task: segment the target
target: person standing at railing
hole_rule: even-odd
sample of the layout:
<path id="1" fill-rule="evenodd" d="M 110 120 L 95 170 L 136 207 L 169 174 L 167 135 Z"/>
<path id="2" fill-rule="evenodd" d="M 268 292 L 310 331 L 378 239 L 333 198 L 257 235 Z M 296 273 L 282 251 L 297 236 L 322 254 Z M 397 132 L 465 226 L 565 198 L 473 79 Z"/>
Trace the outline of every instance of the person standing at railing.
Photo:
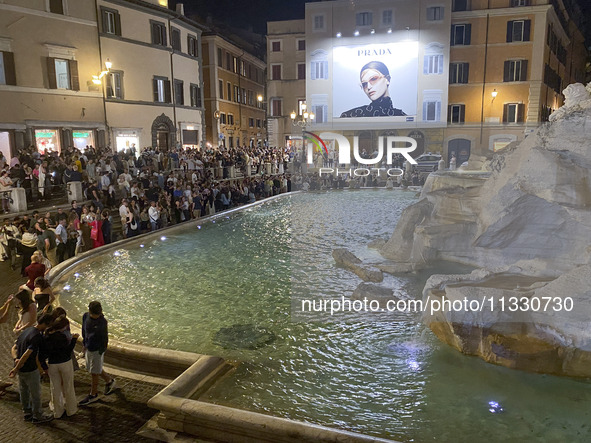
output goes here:
<path id="1" fill-rule="evenodd" d="M 9 207 L 10 202 L 11 188 L 13 184 L 12 179 L 8 176 L 8 172 L 4 169 L 0 174 L 0 189 L 2 205 L 2 211 L 7 214 L 10 210 L 10 205 Z"/>

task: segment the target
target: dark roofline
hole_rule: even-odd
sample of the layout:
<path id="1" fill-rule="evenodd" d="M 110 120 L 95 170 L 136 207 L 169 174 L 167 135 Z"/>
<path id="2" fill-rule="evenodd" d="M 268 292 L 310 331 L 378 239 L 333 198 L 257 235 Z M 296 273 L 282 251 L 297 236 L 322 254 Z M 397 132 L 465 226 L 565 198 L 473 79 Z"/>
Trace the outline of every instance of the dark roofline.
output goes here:
<path id="1" fill-rule="evenodd" d="M 122 4 L 129 3 L 134 4 L 139 6 L 166 14 L 171 16 L 172 19 L 176 19 L 181 21 L 202 31 L 202 33 L 208 31 L 209 29 L 208 27 L 200 23 L 190 19 L 184 15 L 180 14 L 174 10 L 147 2 L 142 0 L 107 0 L 116 3 Z"/>

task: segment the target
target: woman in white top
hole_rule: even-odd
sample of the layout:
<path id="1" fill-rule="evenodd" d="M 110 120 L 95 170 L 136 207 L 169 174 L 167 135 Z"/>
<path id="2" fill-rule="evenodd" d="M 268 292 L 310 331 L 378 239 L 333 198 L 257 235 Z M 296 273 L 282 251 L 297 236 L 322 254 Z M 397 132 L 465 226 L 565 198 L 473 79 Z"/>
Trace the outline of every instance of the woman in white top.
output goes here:
<path id="1" fill-rule="evenodd" d="M 5 213 L 9 213 L 9 204 L 10 200 L 9 197 L 10 193 L 4 191 L 9 191 L 13 183 L 8 175 L 8 171 L 5 170 L 0 173 L 0 192 L 2 193 L 1 197 L 2 203 L 2 209 Z"/>
<path id="2" fill-rule="evenodd" d="M 45 193 L 45 183 L 46 175 L 47 171 L 45 162 L 39 166 L 38 185 L 39 198 L 44 201 Z"/>

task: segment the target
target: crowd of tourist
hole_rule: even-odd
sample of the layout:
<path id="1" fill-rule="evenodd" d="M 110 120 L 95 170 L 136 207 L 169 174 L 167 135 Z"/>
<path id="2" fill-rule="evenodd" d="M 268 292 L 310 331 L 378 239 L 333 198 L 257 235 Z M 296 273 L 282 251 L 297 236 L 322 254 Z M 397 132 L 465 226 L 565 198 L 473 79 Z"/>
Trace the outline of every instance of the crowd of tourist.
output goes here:
<path id="1" fill-rule="evenodd" d="M 83 353 L 86 363 L 86 369 L 91 375 L 90 393 L 78 402 L 74 385 L 74 373 L 79 367 L 74 351 L 79 335 L 72 334 L 66 312 L 63 308 L 54 305 L 55 298 L 48 282 L 44 277 L 45 266 L 36 260 L 28 267 L 37 268 L 38 275 L 31 286 L 31 274 L 28 282 L 19 288 L 18 292 L 9 296 L 0 310 L 0 323 L 7 323 L 9 306 L 14 303 L 18 311 L 18 319 L 13 330 L 17 338 L 11 350 L 14 366 L 8 375 L 12 378 L 18 375 L 18 385 L 24 420 L 38 424 L 76 414 L 79 406 L 85 406 L 98 400 L 98 384 L 101 377 L 105 382 L 105 395 L 110 395 L 117 387 L 116 380 L 103 370 L 104 355 L 108 345 L 108 324 L 103 314 L 100 302 L 92 301 L 89 305 L 89 311 L 82 317 L 82 337 Z M 41 378 L 48 375 L 50 383 L 50 404 L 51 414 L 43 412 L 42 404 Z M 3 382 L 0 388 L 5 389 L 12 384 Z"/>
<path id="2" fill-rule="evenodd" d="M 15 186 L 24 188 L 28 201 L 45 200 L 70 182 L 81 182 L 87 204 L 72 201 L 71 207 L 7 218 L 0 228 L 0 252 L 2 261 L 9 260 L 13 271 L 18 268 L 27 281 L 0 309 L 0 324 L 8 321 L 8 306 L 17 304 L 19 315 L 13 330 L 17 337 L 12 351 L 15 365 L 9 376 L 18 375 L 24 419 L 38 423 L 75 414 L 78 407 L 97 401 L 99 378 L 104 379 L 106 396 L 116 388 L 116 381 L 102 369 L 103 360 L 108 341 L 107 324 L 99 302 L 93 300 L 82 320 L 82 336 L 87 369 L 91 375 L 91 392 L 78 403 L 72 377 L 77 364 L 73 351 L 79 337 L 71 332 L 65 310 L 55 305 L 55 297 L 46 277 L 50 269 L 59 263 L 80 253 L 112 242 L 194 219 L 296 189 L 309 190 L 351 187 L 378 186 L 379 176 L 356 177 L 345 174 L 323 176 L 301 173 L 303 153 L 296 154 L 285 149 L 262 147 L 216 148 L 161 151 L 149 148 L 137 153 L 134 147 L 118 153 L 89 146 L 83 151 L 71 148 L 42 155 L 31 147 L 9 160 L 0 155 L 0 191 L 3 211 L 7 213 L 9 196 L 2 192 Z M 42 412 L 39 370 L 50 377 L 52 415 Z M 386 177 L 386 188 L 402 184 L 400 179 Z M 317 162 L 330 166 L 337 160 L 329 156 Z"/>
<path id="3" fill-rule="evenodd" d="M 24 276 L 32 252 L 39 249 L 52 266 L 78 254 L 122 238 L 126 238 L 200 217 L 292 190 L 291 177 L 285 173 L 290 156 L 286 150 L 266 147 L 219 148 L 178 150 L 166 152 L 148 148 L 137 154 L 133 145 L 125 151 L 117 153 L 88 146 L 83 152 L 73 148 L 64 149 L 61 153 L 54 152 L 42 155 L 31 148 L 22 151 L 8 162 L 0 157 L 0 168 L 4 166 L 1 177 L 5 186 L 18 186 L 25 189 L 28 199 L 43 199 L 48 197 L 58 183 L 81 182 L 88 204 L 79 205 L 75 200 L 69 210 L 59 209 L 55 212 L 39 213 L 5 220 L 0 230 L 0 252 L 2 260 L 11 260 L 12 268 L 16 269 L 16 256 L 23 255 L 21 270 Z M 113 226 L 122 225 L 114 233 Z M 7 199 L 3 193 L 3 206 Z"/>

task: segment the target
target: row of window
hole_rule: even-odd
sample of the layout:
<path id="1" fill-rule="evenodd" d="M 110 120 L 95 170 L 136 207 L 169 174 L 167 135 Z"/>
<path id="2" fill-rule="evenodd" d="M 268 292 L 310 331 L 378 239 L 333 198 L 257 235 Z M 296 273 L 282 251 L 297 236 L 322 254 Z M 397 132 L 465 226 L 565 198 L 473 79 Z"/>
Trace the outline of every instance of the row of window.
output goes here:
<path id="1" fill-rule="evenodd" d="M 78 65 L 76 60 L 62 59 L 61 58 L 47 57 L 46 63 L 48 78 L 48 85 L 50 89 L 62 89 L 80 91 L 80 86 L 78 72 Z M 16 72 L 14 58 L 14 53 L 5 51 L 0 51 L 0 85 L 17 85 L 16 78 Z"/>
<path id="2" fill-rule="evenodd" d="M 503 109 L 503 123 L 518 123 L 524 121 L 524 104 L 520 103 L 506 103 Z M 423 121 L 440 121 L 441 117 L 441 99 L 426 99 L 423 103 Z M 450 104 L 448 107 L 448 123 L 465 123 L 465 104 Z M 323 104 L 312 104 L 310 109 L 315 115 L 315 123 L 327 123 L 328 106 Z M 271 100 L 271 116 L 278 117 L 283 116 L 282 111 L 282 99 L 275 98 Z"/>
<path id="3" fill-rule="evenodd" d="M 503 117 L 502 119 L 503 123 L 517 123 L 524 122 L 524 113 L 525 105 L 522 103 L 506 103 L 503 108 Z M 450 104 L 448 107 L 448 123 L 465 123 L 465 104 Z"/>
<path id="4" fill-rule="evenodd" d="M 171 103 L 171 82 L 166 77 L 154 76 L 153 81 L 153 94 L 154 102 L 167 103 Z M 185 105 L 184 94 L 184 83 L 182 80 L 174 79 L 173 86 L 174 84 L 174 96 L 176 105 Z M 201 99 L 201 91 L 199 86 L 191 83 L 189 92 L 190 94 L 190 107 L 201 107 L 202 104 Z M 116 98 L 124 98 L 122 97 L 113 97 Z"/>
<path id="5" fill-rule="evenodd" d="M 50 89 L 59 89 L 79 91 L 80 87 L 78 72 L 78 62 L 75 60 L 47 57 L 46 62 L 48 78 L 48 85 Z M 0 51 L 0 84 L 16 85 L 13 53 Z M 124 99 L 123 86 L 123 71 L 110 71 L 106 76 L 106 97 L 114 99 Z M 170 82 L 166 77 L 154 77 L 154 102 L 171 103 Z M 200 87 L 191 83 L 190 90 L 191 107 L 202 107 Z M 184 81 L 175 79 L 174 83 L 175 91 L 175 104 L 184 105 Z"/>
<path id="6" fill-rule="evenodd" d="M 273 40 L 275 41 L 271 41 L 271 51 L 274 52 L 281 52 L 283 49 L 282 40 Z M 296 42 L 296 50 L 299 51 L 305 51 L 306 47 L 305 40 L 301 39 L 297 39 Z"/>
<path id="7" fill-rule="evenodd" d="M 226 100 L 251 106 L 262 107 L 262 103 L 258 99 L 255 92 L 251 90 L 247 90 L 246 88 L 242 88 L 229 82 L 226 83 L 226 90 L 224 90 L 224 81 L 220 79 L 218 82 L 218 98 L 222 100 Z"/>
<path id="8" fill-rule="evenodd" d="M 546 85 L 552 89 L 557 93 L 560 94 L 562 90 L 562 80 L 559 74 L 547 64 L 545 65 L 543 81 Z"/>
<path id="9" fill-rule="evenodd" d="M 561 43 L 555 32 L 553 30 L 551 25 L 549 25 L 547 35 L 547 43 L 552 53 L 554 53 L 560 62 L 564 65 L 566 65 L 566 49 Z"/>
<path id="10" fill-rule="evenodd" d="M 282 69 L 282 64 L 272 64 L 270 70 L 271 76 L 270 80 L 283 80 Z M 306 79 L 306 67 L 305 63 L 296 63 L 296 75 L 297 75 L 296 79 L 301 80 Z M 313 64 L 313 70 L 317 69 L 316 68 L 314 62 Z"/>
<path id="11" fill-rule="evenodd" d="M 374 26 L 374 13 L 370 11 L 365 11 L 356 13 L 355 18 L 355 25 L 358 27 L 365 27 Z M 426 17 L 427 21 L 441 21 L 444 17 L 444 6 L 434 6 L 426 8 Z M 394 22 L 394 14 L 392 9 L 382 10 L 379 16 L 377 25 L 387 27 L 393 26 Z M 317 15 L 313 16 L 313 29 L 316 31 L 321 31 L 325 30 L 325 17 L 322 13 Z M 280 46 L 276 49 L 271 49 L 275 52 L 280 51 Z"/>
<path id="12" fill-rule="evenodd" d="M 264 83 L 264 72 L 249 62 L 243 60 L 239 57 L 233 55 L 233 54 L 218 47 L 217 50 L 217 62 L 218 66 L 234 73 L 240 75 L 258 83 Z"/>
<path id="13" fill-rule="evenodd" d="M 513 20 L 507 22 L 506 42 L 521 42 L 530 41 L 531 20 Z M 471 41 L 471 24 L 455 24 L 451 26 L 451 33 L 450 42 L 451 46 L 470 45 Z"/>
<path id="14" fill-rule="evenodd" d="M 468 10 L 469 5 L 468 0 L 452 0 L 452 12 L 463 11 Z M 530 0 L 507 0 L 507 6 L 514 7 L 521 7 L 530 5 Z"/>
<path id="15" fill-rule="evenodd" d="M 219 118 L 220 124 L 225 125 L 233 125 L 235 124 L 234 115 L 229 113 L 228 114 L 222 113 L 220 113 Z M 249 127 L 254 128 L 256 122 L 256 127 L 258 128 L 262 128 L 262 120 L 260 119 L 249 118 Z"/>
<path id="16" fill-rule="evenodd" d="M 101 11 L 102 33 L 121 36 L 121 21 L 119 12 L 114 9 L 101 7 Z M 150 20 L 151 34 L 151 43 L 154 45 L 168 47 L 167 30 L 166 23 L 153 20 Z M 181 35 L 180 29 L 170 26 L 170 38 L 171 46 L 174 51 L 182 52 Z M 187 35 L 186 52 L 190 57 L 198 57 L 199 53 L 197 36 L 189 34 Z"/>
<path id="17" fill-rule="evenodd" d="M 526 81 L 527 79 L 528 60 L 509 60 L 504 62 L 503 81 L 505 82 Z M 469 63 L 459 62 L 461 63 L 450 63 L 449 82 L 451 84 L 464 84 L 469 82 Z"/>

